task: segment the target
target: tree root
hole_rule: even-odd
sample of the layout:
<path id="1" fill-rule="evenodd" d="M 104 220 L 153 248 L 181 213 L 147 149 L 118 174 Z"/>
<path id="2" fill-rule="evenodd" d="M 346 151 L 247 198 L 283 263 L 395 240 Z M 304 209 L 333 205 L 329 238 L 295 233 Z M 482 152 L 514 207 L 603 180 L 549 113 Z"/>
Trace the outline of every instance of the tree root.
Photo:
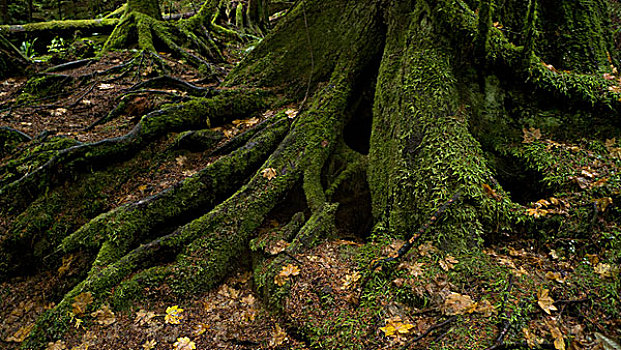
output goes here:
<path id="1" fill-rule="evenodd" d="M 153 52 L 157 52 L 154 42 L 162 42 L 170 52 L 186 60 L 194 66 L 209 65 L 207 61 L 195 55 L 180 47 L 176 42 L 189 42 L 193 48 L 195 48 L 200 55 L 220 61 L 224 60 L 222 54 L 213 41 L 209 36 L 198 35 L 193 31 L 202 29 L 206 31 L 205 27 L 188 29 L 181 21 L 179 25 L 173 25 L 155 19 L 147 15 L 136 12 L 125 14 L 104 45 L 103 52 L 114 49 L 118 49 L 130 47 L 135 44 L 142 50 Z"/>
<path id="2" fill-rule="evenodd" d="M 65 253 L 85 248 L 98 248 L 105 240 L 109 245 L 101 249 L 94 266 L 105 266 L 116 261 L 115 256 L 118 258 L 126 253 L 127 249 L 142 241 L 158 227 L 175 223 L 210 209 L 230 195 L 269 155 L 287 132 L 288 126 L 285 120 L 281 119 L 274 122 L 262 132 L 249 141 L 247 145 L 213 163 L 190 178 L 159 194 L 141 201 L 121 207 L 99 216 L 72 234 L 64 240 L 61 248 Z"/>
<path id="3" fill-rule="evenodd" d="M 562 72 L 546 65 L 543 60 L 530 50 L 525 51 L 524 47 L 514 45 L 504 35 L 501 30 L 494 28 L 489 28 L 485 60 L 490 67 L 499 67 L 505 72 L 513 72 L 524 81 L 533 85 L 536 89 L 574 104 L 590 107 L 599 107 L 609 111 L 616 111 L 620 105 L 621 93 L 612 92 L 605 89 L 611 84 L 602 77 L 593 75 L 568 72 Z M 463 2 L 440 1 L 437 5 L 439 15 L 437 17 L 451 33 L 450 37 L 477 37 L 478 29 L 477 15 Z M 462 41 L 459 46 L 463 45 Z"/>
<path id="4" fill-rule="evenodd" d="M 77 169 L 90 165 L 103 162 L 119 156 L 126 157 L 155 139 L 172 131 L 180 131 L 200 127 L 206 124 L 218 125 L 238 116 L 247 116 L 263 109 L 269 101 L 269 94 L 261 91 L 244 90 L 240 91 L 230 90 L 210 99 L 196 99 L 189 102 L 155 111 L 145 115 L 135 127 L 125 136 L 72 147 L 58 152 L 48 161 L 33 171 L 25 174 L 22 178 L 0 188 L 0 202 L 11 211 L 18 210 L 48 188 Z"/>

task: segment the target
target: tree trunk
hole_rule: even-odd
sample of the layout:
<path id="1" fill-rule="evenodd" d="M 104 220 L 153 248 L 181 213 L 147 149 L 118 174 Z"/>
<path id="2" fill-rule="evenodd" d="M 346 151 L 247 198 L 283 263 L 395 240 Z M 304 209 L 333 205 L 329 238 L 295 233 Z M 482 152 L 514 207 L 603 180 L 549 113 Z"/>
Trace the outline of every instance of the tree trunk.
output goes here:
<path id="1" fill-rule="evenodd" d="M 127 12 L 133 12 L 133 11 L 144 14 L 157 20 L 162 20 L 160 5 L 159 0 L 129 0 L 127 3 Z"/>
<path id="2" fill-rule="evenodd" d="M 555 1 L 561 16 L 544 1 L 508 1 L 415 0 L 300 0 L 271 33 L 234 68 L 222 85 L 197 98 L 148 113 L 125 136 L 81 145 L 57 139 L 23 146 L 37 148 L 36 158 L 24 150 L 0 167 L 0 211 L 9 223 L 0 236 L 0 277 L 23 274 L 27 261 L 37 261 L 39 270 L 56 269 L 70 256 L 80 256 L 83 279 L 67 281 L 70 289 L 56 306 L 39 317 L 24 346 L 38 349 L 66 334 L 75 297 L 89 292 L 95 299 L 90 311 L 105 303 L 120 308 L 161 286 L 179 296 L 193 295 L 216 286 L 252 252 L 255 286 L 271 308 L 303 335 L 312 348 L 334 343 L 343 348 L 356 348 L 359 336 L 367 349 L 379 344 L 374 329 L 358 330 L 355 325 L 377 324 L 376 314 L 383 314 L 390 293 L 363 300 L 372 311 L 365 315 L 352 305 L 342 311 L 356 322 L 329 326 L 337 317 L 309 296 L 302 311 L 292 306 L 290 296 L 314 292 L 334 269 L 326 268 L 311 282 L 298 284 L 280 279 L 283 267 L 308 258 L 309 251 L 347 231 L 370 242 L 366 248 L 352 248 L 369 263 L 363 267 L 373 288 L 392 288 L 391 264 L 422 238 L 440 248 L 434 263 L 452 254 L 472 259 L 488 243 L 543 229 L 562 231 L 579 224 L 579 210 L 603 195 L 616 203 L 621 184 L 613 175 L 571 197 L 578 177 L 590 167 L 611 168 L 616 164 L 611 150 L 619 135 L 618 111 L 621 106 L 621 89 L 599 73 L 614 61 L 608 20 L 601 1 Z M 273 114 L 252 132 L 231 141 L 225 154 L 194 175 L 152 197 L 108 211 L 89 212 L 60 205 L 63 201 L 82 202 L 96 184 L 112 191 L 118 183 L 106 184 L 106 175 L 127 174 L 125 160 L 143 153 L 150 144 L 171 141 L 170 133 L 189 131 L 196 136 L 210 133 L 193 130 L 230 124 L 233 120 Z M 179 38 L 202 39 L 197 45 L 217 56 L 207 33 L 223 30 L 211 22 L 220 1 L 207 1 L 196 15 L 173 26 L 162 23 L 158 0 L 131 0 L 105 49 L 136 46 L 157 53 L 156 43 L 177 50 Z M 575 216 L 561 214 L 540 224 L 532 214 L 552 203 L 526 208 L 529 201 L 562 196 L 576 209 Z M 397 253 L 385 254 L 374 245 L 397 238 L 405 241 Z M 248 11 L 266 20 L 266 1 L 250 1 Z M 286 223 L 277 230 L 262 230 L 275 214 Z M 268 242 L 286 240 L 284 251 L 269 253 Z M 147 154 L 157 159 L 168 159 L 173 146 L 166 143 L 161 154 Z M 585 138 L 593 141 L 588 150 L 568 145 Z M 574 166 L 565 168 L 556 152 L 563 150 Z M 553 27 L 558 27 L 563 41 L 554 40 Z M 413 301 L 419 309 L 427 308 L 426 302 Z M 518 315 L 525 318 L 537 314 L 530 310 Z M 295 104 L 299 110 L 281 110 Z M 447 281 L 443 293 L 454 287 Z M 382 262 L 387 268 L 376 274 Z M 195 147 L 214 144 L 209 140 Z"/>

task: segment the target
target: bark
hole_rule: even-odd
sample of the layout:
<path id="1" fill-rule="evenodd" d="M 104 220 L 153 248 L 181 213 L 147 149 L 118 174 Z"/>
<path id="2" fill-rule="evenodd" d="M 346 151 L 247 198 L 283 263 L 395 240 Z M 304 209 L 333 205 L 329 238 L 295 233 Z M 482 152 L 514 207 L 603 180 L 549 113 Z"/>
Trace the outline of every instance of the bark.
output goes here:
<path id="1" fill-rule="evenodd" d="M 536 225 L 509 191 L 530 185 L 523 176 L 524 168 L 547 180 L 532 194 L 561 193 L 572 186 L 554 164 L 556 160 L 543 142 L 522 143 L 523 125 L 541 127 L 550 135 L 576 141 L 598 127 L 599 137 L 614 136 L 607 130 L 618 130 L 619 93 L 608 89 L 612 83 L 592 73 L 613 62 L 607 22 L 599 1 L 562 2 L 562 20 L 556 19 L 544 2 L 507 1 L 502 8 L 495 1 L 413 0 L 386 1 L 310 0 L 298 2 L 274 30 L 232 71 L 220 88 L 208 91 L 210 95 L 147 114 L 127 136 L 81 145 L 63 139 L 37 146 L 39 150 L 2 167 L 0 208 L 12 224 L 0 237 L 0 272 L 6 276 L 22 272 L 26 256 L 34 256 L 41 266 L 47 256 L 56 267 L 64 257 L 74 254 L 84 257 L 85 278 L 72 284 L 57 306 L 40 317 L 24 346 L 37 348 L 65 334 L 74 297 L 87 291 L 95 297 L 94 309 L 106 301 L 117 308 L 141 297 L 145 288 L 167 284 L 176 295 L 194 294 L 215 287 L 252 250 L 256 287 L 272 308 L 312 340 L 325 337 L 347 349 L 357 331 L 351 329 L 324 334 L 312 326 L 312 316 L 289 314 L 286 301 L 294 282 L 276 284 L 275 278 L 283 266 L 339 233 L 345 222 L 371 216 L 370 223 L 351 225 L 359 236 L 407 238 L 417 231 L 442 248 L 444 253 L 477 251 L 487 241 Z M 73 198 L 83 198 L 88 191 L 71 180 L 83 176 L 94 184 L 104 169 L 114 172 L 122 158 L 136 157 L 148 146 L 172 132 L 182 132 L 175 146 L 201 150 L 211 148 L 218 136 L 203 129 L 206 117 L 213 126 L 295 102 L 300 112 L 289 122 L 284 112 L 222 146 L 212 149 L 210 154 L 224 156 L 195 175 L 154 197 L 109 211 L 93 211 L 64 230 L 51 230 L 50 223 L 67 216 L 55 206 L 68 188 L 74 189 Z M 178 48 L 170 27 L 161 22 L 153 1 L 131 1 L 105 47 L 112 49 L 134 45 L 155 52 L 155 36 L 170 48 Z M 175 25 L 176 33 L 192 39 L 203 39 L 206 32 L 223 30 L 212 22 L 220 1 L 207 1 L 196 15 Z M 563 23 L 569 31 L 589 24 L 588 35 L 573 36 L 566 47 L 548 37 L 541 39 L 539 30 Z M 270 237 L 257 230 L 279 205 L 286 205 L 288 223 Z M 274 255 L 263 253 L 266 242 L 280 239 L 290 242 L 284 253 Z M 264 19 L 266 3 L 251 1 L 247 10 Z M 619 183 L 612 180 L 601 192 L 618 197 Z M 515 37 L 500 30 L 498 20 L 522 33 Z M 506 170 L 510 162 L 519 164 L 517 176 Z M 287 196 L 301 188 L 302 200 L 293 200 Z M 561 109 L 567 118 L 546 119 Z M 573 123 L 588 127 L 576 130 Z M 95 175 L 84 174 L 95 168 Z"/>

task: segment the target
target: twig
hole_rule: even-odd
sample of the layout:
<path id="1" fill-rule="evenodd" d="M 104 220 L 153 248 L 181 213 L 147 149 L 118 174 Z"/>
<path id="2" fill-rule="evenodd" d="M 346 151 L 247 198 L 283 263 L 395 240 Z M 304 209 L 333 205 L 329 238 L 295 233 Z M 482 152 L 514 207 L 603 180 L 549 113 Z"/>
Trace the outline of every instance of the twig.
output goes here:
<path id="1" fill-rule="evenodd" d="M 504 296 L 500 313 L 501 315 L 505 316 L 502 326 L 496 339 L 493 345 L 487 348 L 486 350 L 491 350 L 496 349 L 504 344 L 504 339 L 509 330 L 511 325 L 510 318 L 505 315 L 505 308 L 507 303 L 508 297 L 512 289 L 513 285 L 513 276 L 514 275 L 510 274 L 507 288 Z"/>
<path id="2" fill-rule="evenodd" d="M 432 332 L 437 329 L 439 329 L 447 325 L 452 322 L 456 319 L 456 316 L 451 316 L 446 320 L 440 323 L 433 325 L 426 330 L 426 331 L 422 333 L 418 336 L 409 341 L 402 349 L 404 349 L 408 348 L 415 343 L 421 340 L 427 336 Z"/>

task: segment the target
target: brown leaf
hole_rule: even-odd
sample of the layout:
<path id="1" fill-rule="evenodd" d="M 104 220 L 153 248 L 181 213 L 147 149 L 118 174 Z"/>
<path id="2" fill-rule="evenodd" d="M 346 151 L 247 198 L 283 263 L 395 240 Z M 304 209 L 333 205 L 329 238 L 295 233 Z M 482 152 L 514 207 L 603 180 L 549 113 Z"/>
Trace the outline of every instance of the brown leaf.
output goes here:
<path id="1" fill-rule="evenodd" d="M 286 332 L 277 324 L 276 324 L 274 329 L 272 332 L 272 336 L 270 340 L 269 345 L 272 347 L 276 347 L 282 345 L 288 338 L 288 336 Z"/>
<path id="2" fill-rule="evenodd" d="M 555 349 L 560 350 L 565 350 L 565 343 L 563 335 L 559 328 L 548 322 L 548 326 L 552 336 L 554 339 L 554 345 Z"/>
<path id="3" fill-rule="evenodd" d="M 262 170 L 261 173 L 263 177 L 269 179 L 267 180 L 271 180 L 277 176 L 276 170 L 273 168 L 266 168 Z"/>
<path id="4" fill-rule="evenodd" d="M 458 315 L 475 312 L 476 305 L 470 296 L 452 292 L 446 297 L 443 307 L 443 310 L 446 315 Z"/>
<path id="5" fill-rule="evenodd" d="M 97 323 L 102 324 L 100 325 L 108 326 L 116 322 L 115 314 L 111 311 L 108 305 L 103 305 L 100 309 L 92 313 L 91 312 L 91 316 L 95 318 Z"/>
<path id="6" fill-rule="evenodd" d="M 72 303 L 72 312 L 76 315 L 81 315 L 86 312 L 86 310 L 89 304 L 93 302 L 93 298 L 90 292 L 83 292 L 74 298 L 74 303 Z"/>
<path id="7" fill-rule="evenodd" d="M 540 289 L 538 292 L 538 304 L 547 314 L 551 314 L 551 311 L 556 311 L 557 309 L 554 305 L 554 301 L 549 295 L 549 290 L 547 289 Z"/>
<path id="8" fill-rule="evenodd" d="M 34 326 L 34 322 L 33 324 L 27 325 L 22 327 L 11 336 L 8 337 L 4 340 L 7 342 L 13 342 L 20 343 L 24 341 Z"/>

